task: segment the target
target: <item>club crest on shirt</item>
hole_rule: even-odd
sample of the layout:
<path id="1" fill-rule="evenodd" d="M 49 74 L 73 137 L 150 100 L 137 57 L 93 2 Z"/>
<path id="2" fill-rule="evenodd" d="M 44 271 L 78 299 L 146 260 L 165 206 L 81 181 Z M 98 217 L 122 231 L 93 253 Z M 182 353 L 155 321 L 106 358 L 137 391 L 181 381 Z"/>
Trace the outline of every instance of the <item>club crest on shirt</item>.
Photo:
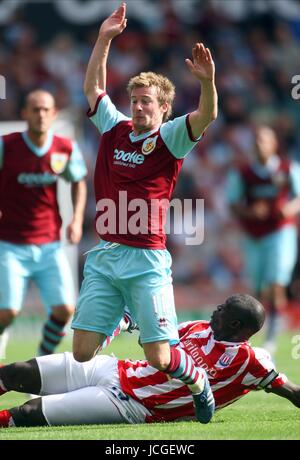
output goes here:
<path id="1" fill-rule="evenodd" d="M 217 367 L 226 367 L 230 365 L 233 360 L 235 356 L 225 352 L 219 359 L 217 365 Z"/>
<path id="2" fill-rule="evenodd" d="M 57 174 L 59 174 L 63 172 L 64 171 L 68 161 L 68 155 L 63 153 L 53 153 L 51 154 L 50 165 L 52 170 Z"/>
<path id="3" fill-rule="evenodd" d="M 143 143 L 142 148 L 142 152 L 144 155 L 148 155 L 149 154 L 155 149 L 158 136 L 157 134 L 155 137 L 150 137 L 146 139 Z"/>

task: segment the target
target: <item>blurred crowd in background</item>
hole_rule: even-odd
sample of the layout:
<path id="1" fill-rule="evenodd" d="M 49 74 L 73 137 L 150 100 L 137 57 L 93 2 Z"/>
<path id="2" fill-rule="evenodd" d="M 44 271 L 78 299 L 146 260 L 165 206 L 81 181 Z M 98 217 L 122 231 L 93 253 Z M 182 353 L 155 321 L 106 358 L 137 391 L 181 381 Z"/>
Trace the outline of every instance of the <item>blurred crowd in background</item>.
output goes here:
<path id="1" fill-rule="evenodd" d="M 164 0 L 150 2 L 128 0 L 128 26 L 125 32 L 114 41 L 109 59 L 108 92 L 120 111 L 128 114 L 127 80 L 133 75 L 145 70 L 151 70 L 167 75 L 176 84 L 176 96 L 173 115 L 178 116 L 196 109 L 199 96 L 199 86 L 187 69 L 184 59 L 191 56 L 192 45 L 200 40 L 210 48 L 216 65 L 216 80 L 219 97 L 219 116 L 195 149 L 186 159 L 175 191 L 175 198 L 203 198 L 205 202 L 205 241 L 199 246 L 185 246 L 185 235 L 170 235 L 168 244 L 172 254 L 174 280 L 178 290 L 178 304 L 196 303 L 205 305 L 215 300 L 216 293 L 220 293 L 221 298 L 230 293 L 247 289 L 248 284 L 243 271 L 243 256 L 240 248 L 241 234 L 238 224 L 231 217 L 226 200 L 225 188 L 226 176 L 229 169 L 252 157 L 253 142 L 252 129 L 253 123 L 267 123 L 274 127 L 279 137 L 281 153 L 300 162 L 300 102 L 292 98 L 292 77 L 300 73 L 300 15 L 288 14 L 289 7 L 293 8 L 294 2 L 287 1 L 283 11 L 274 11 L 261 2 L 264 8 L 251 9 L 250 5 L 259 3 L 236 0 L 210 1 L 180 1 Z M 57 18 L 49 2 L 39 6 L 23 2 L 0 30 L 0 74 L 5 76 L 7 83 L 7 99 L 1 102 L 0 121 L 17 120 L 25 93 L 37 87 L 45 88 L 54 94 L 59 109 L 67 112 L 77 127 L 77 138 L 89 168 L 89 195 L 83 239 L 79 249 L 82 254 L 98 241 L 94 229 L 95 204 L 93 194 L 93 170 L 99 143 L 98 133 L 86 117 L 87 104 L 82 89 L 86 66 L 101 23 L 107 12 L 88 25 L 79 26 Z M 300 271 L 297 265 L 290 293 L 293 298 L 300 298 Z M 181 299 L 180 285 L 184 288 L 184 299 Z"/>

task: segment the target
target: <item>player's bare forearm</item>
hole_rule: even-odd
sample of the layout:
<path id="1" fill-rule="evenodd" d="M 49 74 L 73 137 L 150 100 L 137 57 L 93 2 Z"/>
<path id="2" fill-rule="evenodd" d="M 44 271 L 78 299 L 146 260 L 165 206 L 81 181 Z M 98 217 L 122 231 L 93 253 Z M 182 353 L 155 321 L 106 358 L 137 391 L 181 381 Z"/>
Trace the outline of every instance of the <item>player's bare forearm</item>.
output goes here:
<path id="1" fill-rule="evenodd" d="M 192 50 L 192 60 L 186 58 L 186 63 L 190 72 L 201 83 L 201 94 L 198 108 L 190 114 L 190 121 L 192 132 L 194 137 L 197 138 L 202 134 L 212 121 L 216 119 L 218 110 L 218 98 L 215 83 L 215 66 L 209 49 L 205 47 L 203 43 L 196 43 Z"/>
<path id="2" fill-rule="evenodd" d="M 106 90 L 106 74 L 107 60 L 111 41 L 104 38 L 99 35 L 90 58 L 87 69 L 84 84 L 84 92 L 88 100 L 90 108 L 93 110 L 99 95 Z"/>
<path id="3" fill-rule="evenodd" d="M 287 399 L 298 408 L 300 408 L 300 386 L 293 383 L 289 381 L 288 380 L 285 384 L 279 387 L 275 388 L 271 390 L 267 390 L 267 392 L 270 392 Z"/>
<path id="4" fill-rule="evenodd" d="M 72 244 L 78 244 L 82 237 L 82 231 L 84 215 L 85 207 L 86 203 L 87 191 L 85 180 L 80 181 L 72 184 L 72 190 L 73 212 L 73 217 L 71 222 L 68 226 L 66 230 L 66 234 L 68 241 Z"/>
<path id="5" fill-rule="evenodd" d="M 87 189 L 86 182 L 84 179 L 80 181 L 72 183 L 72 192 L 73 214 L 73 220 L 77 221 L 78 223 L 83 224 L 82 223 L 84 219 L 84 215 L 87 198 Z"/>
<path id="6" fill-rule="evenodd" d="M 102 24 L 100 28 L 98 37 L 88 64 L 84 85 L 84 92 L 88 100 L 91 109 L 93 110 L 99 95 L 106 90 L 106 84 L 107 62 L 111 40 L 125 29 L 127 21 L 125 17 L 126 11 L 126 4 L 122 3 L 119 8 L 114 11 Z"/>
<path id="7" fill-rule="evenodd" d="M 201 82 L 201 95 L 198 109 L 190 114 L 189 120 L 194 138 L 198 138 L 217 117 L 218 109 L 218 97 L 216 88 L 214 80 L 205 80 Z"/>

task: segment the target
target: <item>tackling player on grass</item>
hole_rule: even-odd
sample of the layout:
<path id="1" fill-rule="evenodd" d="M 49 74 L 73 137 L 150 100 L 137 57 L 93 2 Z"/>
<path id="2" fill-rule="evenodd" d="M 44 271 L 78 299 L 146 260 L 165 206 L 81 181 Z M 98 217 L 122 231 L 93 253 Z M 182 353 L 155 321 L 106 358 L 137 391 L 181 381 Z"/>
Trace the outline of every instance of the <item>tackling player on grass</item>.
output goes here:
<path id="1" fill-rule="evenodd" d="M 3 395 L 8 391 L 32 392 L 43 396 L 12 409 L 0 411 L 0 427 L 25 426 L 128 423 L 148 423 L 181 420 L 196 420 L 191 391 L 180 379 L 168 379 L 166 374 L 155 369 L 146 361 L 119 360 L 109 356 L 97 356 L 87 363 L 77 363 L 69 352 L 38 358 L 22 363 L 16 363 L 0 368 L 0 390 Z M 189 354 L 196 366 L 206 369 L 215 401 L 218 410 L 234 402 L 252 390 L 265 390 L 287 399 L 300 409 L 300 386 L 289 381 L 285 375 L 277 372 L 266 350 L 252 348 L 247 340 L 260 329 L 264 323 L 265 313 L 263 306 L 255 299 L 248 295 L 237 294 L 228 298 L 222 305 L 218 305 L 213 313 L 210 321 L 196 321 L 184 323 L 179 326 L 180 344 L 176 346 Z"/>
<path id="2" fill-rule="evenodd" d="M 196 43 L 192 52 L 193 60 L 186 59 L 187 67 L 201 87 L 201 96 L 197 108 L 192 112 L 168 122 L 175 93 L 174 85 L 165 77 L 151 72 L 143 72 L 129 81 L 128 90 L 130 100 L 131 118 L 126 117 L 116 109 L 106 92 L 106 67 L 111 41 L 126 28 L 126 4 L 122 3 L 103 23 L 87 68 L 84 89 L 90 107 L 89 116 L 102 135 L 95 173 L 95 193 L 97 205 L 96 228 L 102 241 L 88 256 L 85 264 L 84 279 L 72 325 L 74 332 L 73 350 L 74 358 L 80 362 L 88 361 L 94 356 L 105 337 L 110 336 L 123 315 L 124 306 L 127 305 L 138 324 L 140 331 L 140 338 L 147 359 L 153 367 L 165 373 L 164 378 L 173 377 L 188 385 L 193 395 L 198 421 L 205 423 L 213 416 L 214 405 L 205 371 L 196 367 L 184 349 L 173 345 L 179 342 L 171 273 L 171 258 L 166 248 L 166 238 L 163 227 L 167 208 L 184 158 L 195 146 L 208 126 L 217 117 L 217 95 L 214 80 L 214 63 L 209 50 L 201 43 Z M 137 199 L 145 205 L 148 213 L 143 221 L 143 228 L 131 230 L 133 211 Z M 124 194 L 129 205 L 127 210 L 122 201 Z M 152 204 L 157 204 L 155 213 Z"/>

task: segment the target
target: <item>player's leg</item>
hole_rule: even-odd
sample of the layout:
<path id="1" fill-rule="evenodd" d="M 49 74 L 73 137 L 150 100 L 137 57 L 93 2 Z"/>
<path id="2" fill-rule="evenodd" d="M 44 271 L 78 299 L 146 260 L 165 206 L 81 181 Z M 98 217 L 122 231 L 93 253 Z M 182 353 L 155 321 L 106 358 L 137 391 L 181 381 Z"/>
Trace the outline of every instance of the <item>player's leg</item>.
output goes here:
<path id="1" fill-rule="evenodd" d="M 85 263 L 84 274 L 84 279 L 82 284 L 76 309 L 72 323 L 72 328 L 74 329 L 73 344 L 73 353 L 76 360 L 82 362 L 89 360 L 95 355 L 107 337 L 111 337 L 118 326 L 123 316 L 125 304 L 124 299 L 118 288 L 114 286 L 111 280 L 113 275 L 112 272 L 116 267 L 115 261 L 111 259 L 113 248 L 112 250 L 96 251 L 90 252 Z"/>
<path id="2" fill-rule="evenodd" d="M 287 306 L 287 301 L 286 288 L 290 282 L 297 257 L 297 229 L 293 226 L 287 226 L 282 229 L 265 238 L 265 247 L 264 251 L 266 263 L 264 274 L 264 280 L 265 290 L 268 303 L 268 315 L 266 337 L 264 346 L 271 354 L 275 354 L 277 338 L 282 330 L 283 323 L 282 312 Z"/>
<path id="3" fill-rule="evenodd" d="M 106 335 L 97 332 L 89 331 L 78 329 L 74 329 L 72 346 L 73 354 L 75 360 L 82 363 L 88 361 L 94 357 L 100 350 L 101 346 L 106 340 Z"/>
<path id="4" fill-rule="evenodd" d="M 70 319 L 74 311 L 73 305 L 56 305 L 51 308 L 51 312 L 48 317 L 43 327 L 42 332 L 42 337 L 39 346 L 37 354 L 39 356 L 54 353 L 56 349 L 61 342 L 65 335 L 65 330 L 66 326 Z"/>
<path id="5" fill-rule="evenodd" d="M 88 387 L 63 394 L 46 396 L 29 401 L 21 406 L 0 412 L 0 427 L 25 426 L 43 426 L 48 425 L 52 426 L 65 425 L 100 424 L 128 423 L 126 419 L 120 412 L 116 406 L 112 401 L 113 396 L 109 396 L 105 390 L 100 387 Z"/>
<path id="6" fill-rule="evenodd" d="M 107 356 L 99 356 L 85 363 L 79 363 L 73 358 L 72 353 L 67 353 L 39 357 L 25 363 L 16 363 L 3 367 L 0 371 L 0 381 L 10 389 L 24 392 L 33 390 L 40 395 L 52 395 L 36 399 L 16 408 L 0 412 L 0 426 L 26 426 L 95 423 L 138 423 L 143 422 L 148 411 L 130 397 L 122 393 L 118 374 L 117 359 Z M 15 383 L 23 381 L 24 385 Z"/>
<path id="7" fill-rule="evenodd" d="M 120 322 L 119 324 L 113 332 L 111 336 L 107 336 L 103 342 L 99 349 L 99 351 L 101 351 L 108 347 L 113 340 L 121 333 L 123 332 L 127 332 L 132 333 L 133 331 L 138 329 L 138 328 L 137 324 L 129 310 L 127 306 L 125 306 L 124 311 L 123 317 Z"/>
<path id="8" fill-rule="evenodd" d="M 283 322 L 282 311 L 287 307 L 287 302 L 286 287 L 281 285 L 275 284 L 274 283 L 267 286 L 263 293 L 263 297 L 267 300 L 265 300 L 265 304 L 267 307 L 267 327 L 264 345 L 263 346 L 272 356 L 275 354 L 277 347 L 277 339 L 282 330 L 283 326 Z"/>
<path id="9" fill-rule="evenodd" d="M 0 367 L 0 395 L 4 394 L 9 391 L 15 391 L 25 393 L 30 393 L 39 394 L 41 390 L 41 378 L 39 368 L 36 359 L 32 359 L 25 362 L 18 362 L 7 365 Z"/>
<path id="10" fill-rule="evenodd" d="M 63 353 L 64 362 L 58 367 L 55 362 L 51 363 L 47 357 L 38 358 L 43 385 L 42 390 L 45 393 L 50 393 L 54 396 L 47 396 L 42 398 L 43 412 L 47 420 L 50 425 L 71 424 L 116 423 L 125 423 L 132 420 L 127 418 L 126 414 L 131 411 L 135 403 L 134 401 L 128 401 L 129 397 L 118 398 L 114 391 L 120 388 L 117 359 L 109 356 L 97 356 L 88 362 L 80 363 L 73 358 L 72 353 Z M 66 382 L 62 384 L 58 382 L 63 368 L 65 368 L 62 380 Z M 66 392 L 62 394 L 61 389 L 67 388 Z"/>
<path id="11" fill-rule="evenodd" d="M 0 326 L 0 359 L 5 358 L 6 347 L 9 335 L 7 329 L 12 323 L 20 311 L 26 290 L 28 279 L 30 274 L 28 264 L 30 261 L 30 253 L 28 253 L 28 247 L 23 245 L 14 245 L 8 242 L 0 241 Z"/>
<path id="12" fill-rule="evenodd" d="M 168 251 L 146 251 L 129 248 L 126 255 L 127 265 L 132 268 L 127 270 L 130 281 L 125 280 L 123 287 L 125 299 L 133 310 L 140 330 L 140 341 L 143 346 L 146 357 L 152 366 L 173 377 L 181 380 L 188 386 L 193 394 L 196 408 L 196 414 L 199 421 L 206 423 L 210 420 L 214 412 L 214 400 L 205 371 L 201 369 L 197 369 L 192 358 L 182 349 L 176 345 L 179 341 L 173 289 L 171 277 L 171 258 Z"/>
<path id="13" fill-rule="evenodd" d="M 65 327 L 74 312 L 75 297 L 74 290 L 74 285 L 69 265 L 60 243 L 56 242 L 55 243 L 47 244 L 41 246 L 39 256 L 36 261 L 36 266 L 34 275 L 34 279 L 40 291 L 41 297 L 46 308 L 47 314 L 47 319 L 42 330 L 42 336 L 38 351 L 38 356 L 54 353 L 56 348 L 60 343 L 65 335 Z"/>
<path id="14" fill-rule="evenodd" d="M 42 406 L 41 398 L 37 398 L 31 400 L 20 406 L 12 408 L 8 410 L 0 410 L 0 428 L 16 427 L 27 426 L 44 426 L 48 425 L 47 421 L 43 413 Z"/>
<path id="15" fill-rule="evenodd" d="M 116 359 L 108 356 L 99 356 L 94 359 L 84 363 L 80 363 L 75 360 L 69 351 L 64 353 L 54 354 L 40 357 L 24 362 L 17 362 L 0 367 L 0 394 L 4 394 L 9 391 L 15 391 L 23 393 L 34 393 L 38 395 L 60 394 L 75 390 L 89 386 L 94 386 L 98 383 L 105 385 L 112 384 L 119 385 L 116 379 L 117 371 Z"/>
<path id="16" fill-rule="evenodd" d="M 245 274 L 249 283 L 253 295 L 260 296 L 262 290 L 262 286 L 264 273 L 264 256 L 262 252 L 261 243 L 259 240 L 256 240 L 249 237 L 245 237 L 243 242 L 244 264 L 245 270 Z"/>
<path id="17" fill-rule="evenodd" d="M 84 359 L 84 356 L 82 356 L 82 350 L 95 350 L 93 356 L 97 353 L 103 350 L 108 347 L 113 340 L 122 332 L 126 331 L 130 333 L 134 330 L 137 329 L 137 325 L 130 312 L 125 308 L 123 317 L 118 325 L 110 336 L 89 331 L 78 330 L 74 329 L 73 342 L 73 352 L 76 357 L 81 357 L 77 360 L 83 362 L 89 359 L 90 355 L 87 356 L 88 359 Z"/>

